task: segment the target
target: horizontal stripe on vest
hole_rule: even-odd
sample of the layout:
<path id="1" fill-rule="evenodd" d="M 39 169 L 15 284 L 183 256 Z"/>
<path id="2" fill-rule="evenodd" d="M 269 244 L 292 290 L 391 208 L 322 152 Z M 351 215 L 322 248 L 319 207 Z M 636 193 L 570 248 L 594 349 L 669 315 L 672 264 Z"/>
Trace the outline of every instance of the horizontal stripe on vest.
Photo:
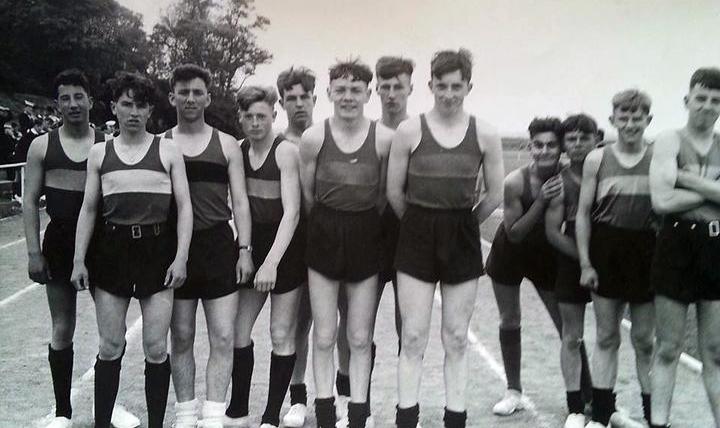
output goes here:
<path id="1" fill-rule="evenodd" d="M 609 194 L 633 195 L 644 196 L 649 196 L 650 192 L 649 183 L 649 177 L 646 175 L 617 175 L 603 178 L 598 182 L 596 194 L 596 201 L 601 199 Z"/>
<path id="2" fill-rule="evenodd" d="M 86 170 L 53 169 L 45 171 L 44 184 L 46 187 L 50 187 L 58 189 L 83 192 L 85 187 L 86 175 Z"/>
<path id="3" fill-rule="evenodd" d="M 116 194 L 140 193 L 161 194 L 165 194 L 169 195 L 172 191 L 170 176 L 165 172 L 156 171 L 144 169 L 130 169 L 126 170 L 117 170 L 101 174 L 102 186 L 102 192 L 104 196 Z"/>
<path id="4" fill-rule="evenodd" d="M 477 177 L 457 178 L 447 177 L 427 178 L 429 177 L 417 176 L 408 174 L 408 183 L 412 182 L 412 192 L 408 191 L 406 196 L 409 203 L 431 208 L 453 209 L 470 208 L 474 205 L 475 197 L 475 190 Z"/>
<path id="5" fill-rule="evenodd" d="M 87 168 L 87 161 L 75 162 L 70 160 L 54 162 L 55 161 L 49 161 L 46 157 L 45 168 L 45 172 L 59 170 L 64 170 L 79 171 L 86 172 Z"/>
<path id="6" fill-rule="evenodd" d="M 467 153 L 433 153 L 431 154 L 420 154 L 412 156 L 413 162 L 409 163 L 408 173 L 418 176 L 445 178 L 450 177 L 456 177 L 461 178 L 470 177 L 477 178 L 479 160 L 474 157 L 469 157 Z M 452 166 L 452 168 L 437 168 L 438 165 L 443 165 Z"/>
<path id="7" fill-rule="evenodd" d="M 345 211 L 364 211 L 372 208 L 376 205 L 378 196 L 378 186 L 374 184 L 366 185 L 351 185 L 335 186 L 318 179 L 316 185 L 316 200 L 320 203 L 336 210 Z"/>
<path id="8" fill-rule="evenodd" d="M 264 199 L 281 199 L 281 185 L 279 181 L 273 180 L 267 180 L 256 178 L 247 178 L 246 180 L 247 192 L 248 196 L 251 196 Z"/>
<path id="9" fill-rule="evenodd" d="M 189 182 L 204 182 L 223 183 L 227 184 L 229 180 L 227 165 L 220 164 L 215 162 L 203 161 L 186 161 L 185 163 L 187 178 Z"/>
<path id="10" fill-rule="evenodd" d="M 377 185 L 379 181 L 378 168 L 378 164 L 361 164 L 359 163 L 353 164 L 346 162 L 330 160 L 325 163 L 323 167 L 316 170 L 316 180 L 334 184 L 357 185 Z"/>
<path id="11" fill-rule="evenodd" d="M 196 230 L 208 228 L 220 222 L 229 220 L 231 217 L 231 211 L 229 206 L 228 189 L 228 185 L 221 183 L 199 182 L 190 182 L 189 187 L 191 200 L 191 204 L 193 209 L 193 229 Z"/>
<path id="12" fill-rule="evenodd" d="M 171 194 L 145 193 L 120 193 L 118 194 L 103 195 L 103 216 L 106 220 L 120 225 L 147 224 L 161 223 L 166 221 L 170 205 Z"/>
<path id="13" fill-rule="evenodd" d="M 610 224 L 618 227 L 634 229 L 643 229 L 648 227 L 652 224 L 653 214 L 651 201 L 649 195 L 643 196 L 633 195 L 615 194 L 606 196 L 598 201 L 591 214 L 593 221 Z"/>
<path id="14" fill-rule="evenodd" d="M 279 223 L 281 220 L 284 212 L 281 200 L 279 199 L 262 199 L 252 196 L 248 197 L 251 210 L 251 217 L 253 222 L 265 224 L 274 223 Z"/>

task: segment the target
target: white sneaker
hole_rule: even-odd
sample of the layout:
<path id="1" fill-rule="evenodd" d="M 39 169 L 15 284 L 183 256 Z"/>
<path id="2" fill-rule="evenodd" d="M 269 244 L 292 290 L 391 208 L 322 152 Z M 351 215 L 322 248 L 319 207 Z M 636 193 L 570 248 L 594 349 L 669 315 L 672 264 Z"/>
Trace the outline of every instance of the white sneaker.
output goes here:
<path id="1" fill-rule="evenodd" d="M 139 418 L 134 415 L 127 410 L 123 405 L 116 404 L 113 410 L 111 418 L 111 424 L 116 428 L 135 428 L 140 426 L 140 422 Z"/>
<path id="2" fill-rule="evenodd" d="M 229 428 L 250 428 L 250 419 L 249 415 L 237 418 L 232 418 L 224 414 L 223 421 L 223 426 Z"/>
<path id="3" fill-rule="evenodd" d="M 279 428 L 275 425 L 273 425 L 269 423 L 264 423 L 260 425 L 260 428 Z"/>
<path id="4" fill-rule="evenodd" d="M 336 422 L 335 428 L 348 428 L 349 424 L 349 421 L 347 417 L 345 417 Z M 375 427 L 374 420 L 373 416 L 371 414 L 366 420 L 365 428 L 373 428 Z"/>
<path id="5" fill-rule="evenodd" d="M 198 424 L 197 404 L 198 404 L 197 398 L 193 400 L 174 404 L 175 416 L 175 421 L 172 427 L 175 428 L 197 428 Z"/>
<path id="6" fill-rule="evenodd" d="M 65 417 L 54 417 L 50 423 L 45 427 L 48 428 L 71 428 L 72 426 L 72 421 L 69 419 Z"/>
<path id="7" fill-rule="evenodd" d="M 303 426 L 305 422 L 307 411 L 307 405 L 300 403 L 296 403 L 290 407 L 289 411 L 284 417 L 282 422 L 285 427 L 292 428 L 299 428 Z"/>
<path id="8" fill-rule="evenodd" d="M 586 428 L 607 428 L 606 426 L 598 422 L 590 420 L 585 427 Z"/>
<path id="9" fill-rule="evenodd" d="M 347 420 L 348 408 L 348 403 L 351 401 L 349 396 L 338 395 L 335 400 L 336 420 L 339 421 L 343 419 Z"/>
<path id="10" fill-rule="evenodd" d="M 572 413 L 567 416 L 564 426 L 564 428 L 585 428 L 585 418 L 584 414 L 576 413 Z"/>
<path id="11" fill-rule="evenodd" d="M 504 398 L 494 405 L 493 409 L 493 413 L 500 416 L 507 416 L 511 415 L 517 411 L 524 409 L 524 405 L 523 396 L 520 392 L 515 390 L 510 389 L 506 391 Z"/>
<path id="12" fill-rule="evenodd" d="M 647 426 L 642 423 L 631 418 L 626 414 L 620 411 L 616 411 L 611 415 L 609 427 L 618 428 L 644 428 Z"/>

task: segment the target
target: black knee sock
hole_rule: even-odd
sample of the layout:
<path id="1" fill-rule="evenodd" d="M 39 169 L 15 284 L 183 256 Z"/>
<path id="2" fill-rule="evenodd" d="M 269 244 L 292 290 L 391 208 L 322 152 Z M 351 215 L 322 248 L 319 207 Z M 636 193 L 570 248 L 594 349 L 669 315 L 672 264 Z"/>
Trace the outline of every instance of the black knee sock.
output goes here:
<path id="1" fill-rule="evenodd" d="M 367 393 L 366 401 L 369 405 L 371 402 L 371 394 L 372 376 L 374 369 L 375 362 L 376 356 L 376 345 L 373 341 L 371 348 L 371 360 L 369 377 Z"/>
<path id="2" fill-rule="evenodd" d="M 71 420 L 72 414 L 71 397 L 71 389 L 74 353 L 72 343 L 69 347 L 61 350 L 55 350 L 48 344 L 48 357 L 51 373 L 56 406 L 55 417 L 65 417 Z"/>
<path id="3" fill-rule="evenodd" d="M 350 383 L 349 376 L 341 373 L 337 370 L 336 379 L 336 387 L 338 395 L 345 396 L 349 397 L 351 395 L 350 390 Z"/>
<path id="4" fill-rule="evenodd" d="M 651 419 L 651 394 L 649 394 L 641 393 L 641 397 L 643 410 L 643 413 L 645 420 L 649 423 Z"/>
<path id="5" fill-rule="evenodd" d="M 608 425 L 610 417 L 615 410 L 615 395 L 611 389 L 605 389 L 593 388 L 592 420 L 600 423 L 605 426 Z"/>
<path id="6" fill-rule="evenodd" d="M 315 409 L 317 428 L 334 428 L 336 423 L 335 402 L 335 398 L 333 397 L 320 399 L 321 398 L 315 398 Z"/>
<path id="7" fill-rule="evenodd" d="M 94 398 L 95 420 L 95 428 L 110 428 L 111 417 L 119 386 L 119 380 L 122 356 L 119 359 L 107 361 L 97 358 L 95 365 Z"/>
<path id="8" fill-rule="evenodd" d="M 145 360 L 145 392 L 148 415 L 148 428 L 162 428 L 167 404 L 171 371 L 169 356 L 166 356 L 165 362 L 159 363 L 151 363 Z"/>
<path id="9" fill-rule="evenodd" d="M 507 381 L 507 388 L 522 392 L 520 377 L 521 365 L 521 332 L 520 328 L 512 329 L 501 329 L 499 331 L 499 335 L 501 350 Z"/>
<path id="10" fill-rule="evenodd" d="M 292 384 L 289 386 L 291 402 L 291 405 L 300 404 L 307 405 L 307 388 L 305 383 L 301 383 L 299 384 Z"/>
<path id="11" fill-rule="evenodd" d="M 459 412 L 451 411 L 445 408 L 443 422 L 444 420 L 444 428 L 465 428 L 466 424 L 467 416 L 467 411 Z"/>
<path id="12" fill-rule="evenodd" d="M 254 364 L 254 351 L 253 353 L 254 342 L 247 346 L 234 349 L 233 361 L 231 399 L 225 414 L 232 418 L 238 418 L 248 415 L 248 405 L 251 382 Z"/>
<path id="13" fill-rule="evenodd" d="M 589 363 L 588 361 L 587 354 L 584 342 L 581 342 L 580 346 L 581 364 L 581 385 L 582 401 L 585 403 L 590 403 L 592 400 L 592 381 Z"/>
<path id="14" fill-rule="evenodd" d="M 577 413 L 582 414 L 584 411 L 584 404 L 581 391 L 566 391 L 566 398 L 568 410 L 570 414 Z"/>
<path id="15" fill-rule="evenodd" d="M 419 404 L 417 404 L 409 408 L 401 408 L 398 406 L 396 406 L 396 419 L 395 423 L 397 428 L 416 428 L 419 422 Z"/>
<path id="16" fill-rule="evenodd" d="M 348 405 L 348 428 L 364 428 L 366 424 L 367 419 L 370 414 L 370 407 L 368 402 L 361 403 L 357 403 L 349 402 Z"/>
<path id="17" fill-rule="evenodd" d="M 292 374 L 296 358 L 296 354 L 285 356 L 281 356 L 271 352 L 271 357 L 267 403 L 265 411 L 262 417 L 261 424 L 268 423 L 279 427 L 279 415 L 289 384 Z"/>

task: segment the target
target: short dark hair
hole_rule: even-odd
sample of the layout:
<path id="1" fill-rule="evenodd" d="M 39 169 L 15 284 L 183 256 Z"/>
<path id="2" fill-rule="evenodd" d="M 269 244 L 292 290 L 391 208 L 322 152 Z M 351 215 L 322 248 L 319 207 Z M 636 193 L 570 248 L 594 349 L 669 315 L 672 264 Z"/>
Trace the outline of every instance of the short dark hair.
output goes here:
<path id="1" fill-rule="evenodd" d="M 159 99 L 157 89 L 153 82 L 147 77 L 138 73 L 121 71 L 116 73 L 114 78 L 107 81 L 111 91 L 113 101 L 117 101 L 122 95 L 131 91 L 133 100 L 137 102 L 146 102 L 153 107 Z"/>
<path id="2" fill-rule="evenodd" d="M 170 81 L 170 88 L 174 89 L 176 83 L 181 81 L 186 82 L 199 77 L 205 84 L 208 89 L 210 88 L 212 81 L 210 73 L 207 69 L 201 67 L 195 64 L 189 63 L 176 66 L 173 70 Z"/>
<path id="3" fill-rule="evenodd" d="M 720 89 L 720 69 L 715 67 L 698 68 L 693 74 L 691 78 L 689 88 L 693 89 L 697 84 L 709 89 Z"/>
<path id="4" fill-rule="evenodd" d="M 359 80 L 364 82 L 369 85 L 373 78 L 373 74 L 371 70 L 367 65 L 363 63 L 357 58 L 344 61 L 339 61 L 329 69 L 329 81 L 331 82 L 334 80 L 345 77 L 349 77 L 354 81 Z"/>
<path id="5" fill-rule="evenodd" d="M 569 115 L 562 123 L 562 131 L 563 135 L 572 132 L 581 132 L 581 133 L 598 135 L 599 130 L 596 121 L 590 116 L 584 113 L 578 113 L 580 114 Z"/>
<path id="6" fill-rule="evenodd" d="M 646 113 L 649 113 L 651 108 L 652 102 L 648 94 L 638 89 L 627 89 L 615 94 L 612 99 L 613 111 L 618 108 L 625 111 L 629 111 L 633 112 L 637 110 L 641 110 Z"/>
<path id="7" fill-rule="evenodd" d="M 462 79 L 469 82 L 472 76 L 472 55 L 470 51 L 464 48 L 460 48 L 458 51 L 450 50 L 443 50 L 435 53 L 431 61 L 431 75 L 436 78 L 440 78 L 444 75 L 459 70 L 461 74 Z"/>
<path id="8" fill-rule="evenodd" d="M 401 57 L 393 56 L 384 56 L 379 58 L 375 67 L 375 73 L 377 77 L 385 79 L 390 79 L 398 76 L 402 74 L 407 74 L 411 77 L 414 70 L 414 63 L 412 60 Z"/>
<path id="9" fill-rule="evenodd" d="M 300 84 L 306 92 L 310 93 L 314 92 L 316 79 L 315 74 L 308 68 L 301 66 L 299 67 L 292 67 L 280 73 L 277 79 L 277 87 L 280 97 L 283 98 L 286 90 L 290 90 L 295 85 Z"/>
<path id="10" fill-rule="evenodd" d="M 257 102 L 265 102 L 273 108 L 278 99 L 275 89 L 269 86 L 247 86 L 240 89 L 238 93 L 237 99 L 239 106 L 242 111 L 247 111 L 251 105 Z"/>
<path id="11" fill-rule="evenodd" d="M 90 91 L 90 85 L 87 77 L 80 69 L 72 68 L 61 71 L 54 79 L 53 86 L 54 99 L 59 96 L 58 90 L 61 85 L 72 85 L 82 87 L 88 95 Z"/>
<path id="12" fill-rule="evenodd" d="M 528 127 L 528 130 L 531 138 L 533 138 L 538 134 L 545 132 L 550 132 L 554 133 L 559 142 L 563 139 L 562 124 L 558 118 L 554 117 L 547 117 L 539 118 L 537 117 L 533 119 Z"/>

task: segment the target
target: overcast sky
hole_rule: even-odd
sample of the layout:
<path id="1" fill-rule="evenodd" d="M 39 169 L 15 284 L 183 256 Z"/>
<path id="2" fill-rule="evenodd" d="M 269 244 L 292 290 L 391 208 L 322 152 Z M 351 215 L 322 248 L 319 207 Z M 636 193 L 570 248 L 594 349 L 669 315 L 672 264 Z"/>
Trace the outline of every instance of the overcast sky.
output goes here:
<path id="1" fill-rule="evenodd" d="M 325 93 L 328 66 L 338 59 L 358 56 L 373 68 L 378 56 L 397 53 L 415 60 L 414 92 L 410 99 L 409 113 L 419 113 L 432 107 L 432 98 L 427 87 L 431 55 L 439 49 L 465 47 L 474 54 L 473 88 L 465 104 L 469 111 L 493 124 L 505 135 L 524 135 L 528 123 L 534 116 L 559 115 L 582 111 L 593 115 L 601 126 L 609 130 L 610 99 L 617 91 L 630 87 L 643 89 L 652 96 L 654 120 L 648 132 L 653 135 L 664 128 L 681 126 L 686 116 L 682 102 L 692 70 L 702 66 L 720 66 L 720 0 L 510 0 L 265 0 L 256 2 L 257 11 L 271 20 L 268 30 L 259 34 L 261 45 L 274 55 L 272 63 L 258 68 L 258 73 L 248 83 L 273 84 L 279 72 L 292 65 L 305 65 L 316 71 L 318 78 L 316 120 L 329 115 L 330 110 Z M 142 14 L 148 34 L 172 0 L 117 0 L 123 5 Z M 368 116 L 379 117 L 380 106 L 374 94 L 367 110 Z"/>

